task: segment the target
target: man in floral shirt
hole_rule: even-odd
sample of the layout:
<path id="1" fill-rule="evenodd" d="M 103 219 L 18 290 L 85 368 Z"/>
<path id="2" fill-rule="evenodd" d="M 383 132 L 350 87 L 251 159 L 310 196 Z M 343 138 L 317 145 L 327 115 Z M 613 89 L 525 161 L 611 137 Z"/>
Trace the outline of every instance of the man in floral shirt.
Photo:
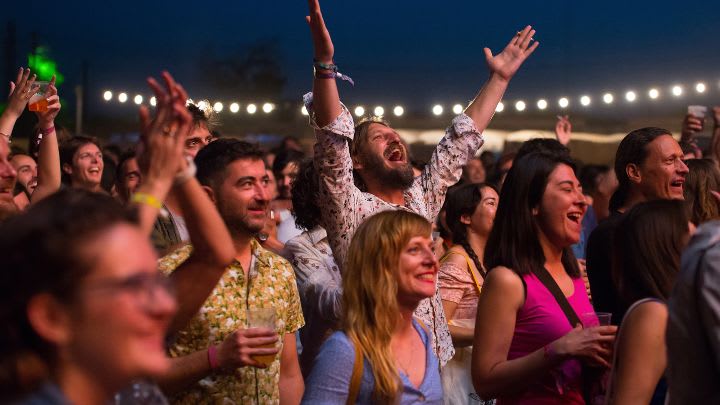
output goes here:
<path id="1" fill-rule="evenodd" d="M 337 262 L 342 270 L 351 238 L 358 227 L 366 218 L 381 211 L 401 209 L 415 212 L 434 222 L 443 203 L 447 189 L 460 179 L 462 168 L 475 154 L 483 143 L 481 132 L 487 127 L 512 77 L 539 43 L 532 43 L 534 32 L 529 26 L 517 33 L 501 53 L 494 56 L 488 48 L 483 48 L 491 76 L 476 97 L 463 113 L 455 118 L 420 176 L 414 178 L 407 150 L 396 131 L 385 122 L 371 119 L 355 127 L 350 113 L 340 101 L 335 78 L 348 79 L 345 75 L 339 74 L 334 63 L 334 47 L 329 33 L 324 23 L 319 5 L 316 0 L 310 2 L 310 15 L 308 19 L 313 40 L 315 77 L 312 94 L 308 94 L 303 98 L 317 137 L 314 160 L 320 174 L 322 191 L 320 202 L 324 213 L 323 222 Z M 453 355 L 454 351 L 439 295 L 436 290 L 435 297 L 422 301 L 414 314 L 430 326 L 433 347 L 443 366 Z M 353 171 L 360 178 L 364 191 L 355 186 Z"/>
<path id="2" fill-rule="evenodd" d="M 176 336 L 170 349 L 173 362 L 171 371 L 160 383 L 174 403 L 189 404 L 299 404 L 304 388 L 297 356 L 295 333 L 304 323 L 299 297 L 293 270 L 286 260 L 260 246 L 254 236 L 265 224 L 269 202 L 267 186 L 268 180 L 261 152 L 254 146 L 238 140 L 220 139 L 201 150 L 196 157 L 197 177 L 215 203 L 231 234 L 236 251 L 235 259 L 199 312 L 189 325 Z M 276 328 L 248 328 L 248 311 L 255 308 L 273 308 L 275 313 Z M 161 271 L 171 272 L 190 255 L 192 246 L 185 246 L 161 259 Z M 273 355 L 274 359 L 269 366 L 263 366 L 254 356 Z"/>

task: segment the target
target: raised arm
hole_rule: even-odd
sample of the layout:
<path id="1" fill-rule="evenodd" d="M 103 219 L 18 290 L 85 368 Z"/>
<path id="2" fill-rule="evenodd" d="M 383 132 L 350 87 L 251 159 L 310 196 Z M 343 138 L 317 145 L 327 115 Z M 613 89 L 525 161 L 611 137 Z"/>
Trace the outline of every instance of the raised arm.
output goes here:
<path id="1" fill-rule="evenodd" d="M 513 37 L 505 48 L 500 54 L 494 56 L 489 48 L 484 48 L 484 52 L 490 73 L 490 77 L 473 101 L 467 108 L 465 112 L 473 120 L 478 131 L 482 132 L 486 129 L 495 112 L 496 107 L 502 98 L 511 79 L 526 59 L 540 44 L 532 39 L 535 32 L 531 26 L 527 26 Z"/>
<path id="2" fill-rule="evenodd" d="M 38 119 L 38 126 L 42 137 L 39 148 L 38 155 L 38 175 L 37 186 L 31 196 L 31 204 L 35 203 L 59 190 L 61 183 L 61 174 L 58 141 L 55 126 L 55 119 L 59 112 L 61 107 L 59 96 L 55 83 L 56 78 L 53 76 L 48 87 L 47 99 L 48 103 L 47 110 L 43 112 L 36 112 Z"/>
<path id="3" fill-rule="evenodd" d="M 557 117 L 558 119 L 555 126 L 555 131 L 556 139 L 564 146 L 568 145 L 570 141 L 572 132 L 572 125 L 568 115 L 561 116 L 559 114 Z"/>
<path id="4" fill-rule="evenodd" d="M 26 69 L 20 68 L 17 75 L 15 82 L 10 82 L 10 89 L 7 106 L 5 110 L 0 117 L 0 136 L 4 136 L 8 142 L 15 124 L 17 120 L 23 112 L 29 100 L 38 88 L 35 82 L 36 75 L 31 73 L 30 68 Z"/>
<path id="5" fill-rule="evenodd" d="M 163 76 L 166 88 L 164 90 L 154 78 L 148 78 L 147 82 L 154 92 L 157 102 L 156 115 L 151 119 L 149 111 L 145 106 L 140 107 L 141 137 L 138 154 L 138 162 L 142 172 L 142 183 L 130 200 L 138 204 L 140 227 L 147 235 L 151 234 L 158 214 L 178 172 L 184 167 L 183 148 L 186 133 L 192 129 L 192 119 L 185 106 L 186 98 L 182 98 L 181 91 L 169 73 L 163 71 Z"/>
<path id="6" fill-rule="evenodd" d="M 319 68 L 319 64 L 326 65 L 333 65 L 334 47 L 331 38 L 324 21 L 318 0 L 308 0 L 309 14 L 306 19 L 311 31 L 314 51 L 314 60 L 316 67 L 316 73 L 313 85 L 315 120 L 318 126 L 322 128 L 330 123 L 339 116 L 342 111 L 336 80 L 327 76 L 334 73 L 330 70 Z"/>

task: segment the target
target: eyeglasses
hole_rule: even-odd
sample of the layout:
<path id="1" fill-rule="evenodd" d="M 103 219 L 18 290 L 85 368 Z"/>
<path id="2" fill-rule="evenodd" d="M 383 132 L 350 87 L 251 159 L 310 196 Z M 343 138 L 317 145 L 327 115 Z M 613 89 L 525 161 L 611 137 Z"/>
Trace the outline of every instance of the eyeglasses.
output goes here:
<path id="1" fill-rule="evenodd" d="M 94 282 L 85 287 L 91 291 L 104 291 L 113 294 L 125 293 L 131 295 L 138 303 L 141 308 L 148 310 L 152 309 L 158 300 L 158 292 L 159 290 L 171 297 L 174 297 L 174 286 L 171 279 L 164 275 L 158 272 L 149 273 L 143 272 L 124 278 L 108 278 Z"/>

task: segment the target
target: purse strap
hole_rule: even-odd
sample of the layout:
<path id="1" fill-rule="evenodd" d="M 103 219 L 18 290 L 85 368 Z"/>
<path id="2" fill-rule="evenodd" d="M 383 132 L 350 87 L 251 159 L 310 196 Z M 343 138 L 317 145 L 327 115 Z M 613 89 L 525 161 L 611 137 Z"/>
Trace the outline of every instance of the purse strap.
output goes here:
<path id="1" fill-rule="evenodd" d="M 364 362 L 362 348 L 355 339 L 351 339 L 352 342 L 355 348 L 355 358 L 350 383 L 348 397 L 345 405 L 355 405 L 359 392 L 363 374 Z"/>
<path id="2" fill-rule="evenodd" d="M 553 296 L 567 318 L 570 324 L 573 328 L 582 323 L 576 312 L 574 310 L 558 285 L 547 270 L 543 267 L 540 267 L 532 271 L 540 281 L 548 290 Z"/>

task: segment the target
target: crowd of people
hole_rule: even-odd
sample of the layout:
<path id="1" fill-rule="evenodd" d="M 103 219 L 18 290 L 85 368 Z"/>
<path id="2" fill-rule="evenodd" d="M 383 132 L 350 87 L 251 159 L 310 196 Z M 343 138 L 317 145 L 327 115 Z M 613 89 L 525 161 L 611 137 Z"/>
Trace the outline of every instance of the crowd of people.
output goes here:
<path id="1" fill-rule="evenodd" d="M 713 108 L 713 136 L 708 150 L 699 149 L 696 137 L 706 122 L 688 113 L 678 142 L 669 130 L 651 127 L 631 130 L 618 146 L 614 166 L 583 165 L 572 157 L 572 124 L 567 116 L 558 117 L 555 139 L 533 139 L 499 157 L 482 149 L 484 132 L 515 73 L 538 46 L 530 25 L 519 31 L 499 54 L 483 49 L 490 76 L 463 112 L 453 119 L 428 162 L 417 162 L 396 130 L 379 116 L 355 121 L 340 99 L 337 79 L 350 80 L 334 63 L 334 47 L 317 0 L 309 0 L 308 24 L 313 42 L 314 87 L 303 99 L 316 137 L 313 156 L 307 156 L 298 140 L 288 137 L 274 150 L 218 134 L 214 114 L 191 103 L 185 89 L 168 73 L 146 80 L 157 101 L 154 111 L 140 106 L 140 143 L 124 149 L 87 136 L 70 134 L 55 123 L 61 105 L 54 79 L 48 85 L 47 108 L 36 112 L 37 126 L 25 151 L 10 141 L 15 123 L 37 91 L 36 77 L 28 68 L 19 70 L 0 120 L 0 392 L 0 402 L 14 404 L 414 404 L 655 404 L 720 403 L 720 221 L 720 107 Z"/>

